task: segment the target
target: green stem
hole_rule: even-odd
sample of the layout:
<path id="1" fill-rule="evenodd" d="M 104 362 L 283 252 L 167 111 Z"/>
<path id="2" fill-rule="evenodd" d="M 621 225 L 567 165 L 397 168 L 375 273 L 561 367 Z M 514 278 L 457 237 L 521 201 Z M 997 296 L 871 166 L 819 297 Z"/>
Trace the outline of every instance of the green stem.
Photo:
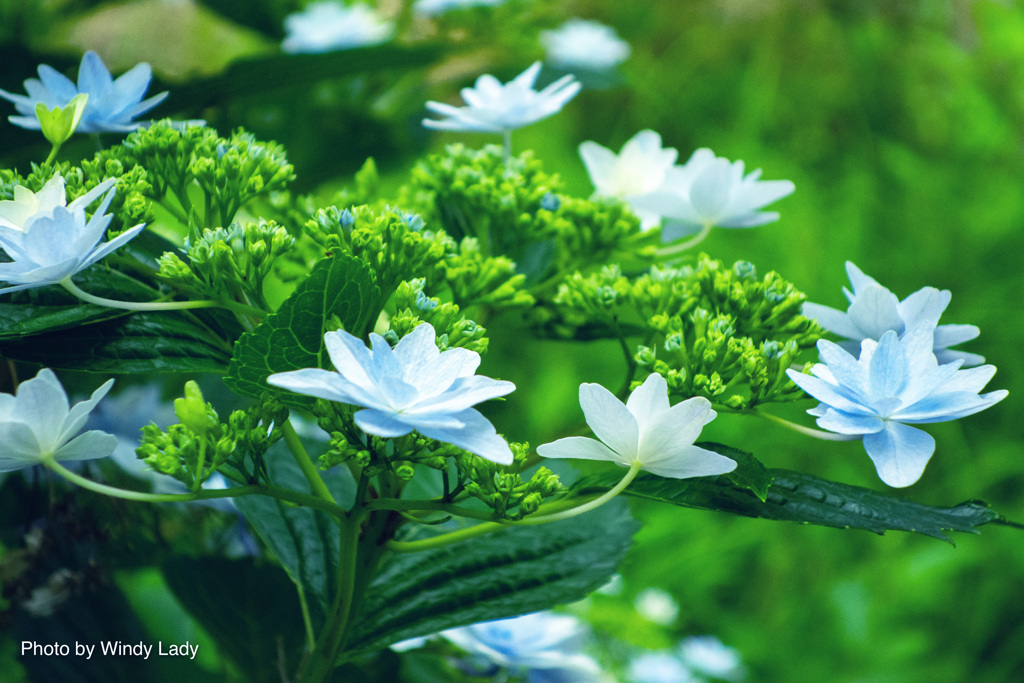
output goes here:
<path id="1" fill-rule="evenodd" d="M 836 441 L 852 441 L 861 439 L 863 435 L 857 434 L 853 435 L 833 433 L 820 430 L 799 425 L 783 418 L 755 409 L 752 414 L 769 420 L 785 427 L 799 433 L 823 440 Z"/>
<path id="2" fill-rule="evenodd" d="M 512 154 L 512 144 L 511 137 L 512 131 L 509 129 L 502 132 L 503 140 L 503 160 L 506 165 L 510 162 Z"/>
<path id="3" fill-rule="evenodd" d="M 495 514 L 459 506 L 439 500 L 382 499 L 375 499 L 367 502 L 366 508 L 370 510 L 388 510 L 402 512 L 412 510 L 416 511 L 443 512 L 458 516 L 486 521 L 493 521 Z"/>
<path id="4" fill-rule="evenodd" d="M 680 244 L 664 248 L 657 251 L 658 257 L 664 257 L 673 256 L 694 247 L 705 239 L 713 228 L 713 224 L 705 224 L 700 231 L 692 238 Z"/>
<path id="5" fill-rule="evenodd" d="M 55 144 L 52 148 L 50 153 L 44 163 L 47 164 L 51 164 L 55 160 L 59 150 L 63 144 Z"/>
<path id="6" fill-rule="evenodd" d="M 251 495 L 262 495 L 323 511 L 335 517 L 343 517 L 347 512 L 344 508 L 312 496 L 275 486 L 259 485 L 250 485 L 214 490 L 202 489 L 194 493 L 174 494 L 157 494 L 121 489 L 89 480 L 69 470 L 52 458 L 42 460 L 42 464 L 71 482 L 97 493 L 128 500 L 148 502 L 185 502 L 211 499 L 241 497 Z"/>
<path id="7" fill-rule="evenodd" d="M 311 492 L 317 497 L 333 504 L 337 504 L 316 467 L 309 457 L 290 421 L 286 420 L 282 425 L 282 431 L 285 442 L 310 486 Z"/>
<path id="8" fill-rule="evenodd" d="M 446 546 L 513 526 L 540 525 L 574 517 L 592 510 L 608 502 L 624 490 L 638 474 L 642 466 L 640 462 L 634 462 L 619 483 L 600 496 L 578 506 L 553 514 L 527 518 L 519 521 L 489 522 L 418 541 L 401 542 L 392 540 L 387 543 L 388 549 L 397 552 L 419 552 Z"/>
<path id="9" fill-rule="evenodd" d="M 178 301 L 140 302 L 129 302 L 109 299 L 90 294 L 81 289 L 69 277 L 58 283 L 76 297 L 86 302 L 113 308 L 136 311 L 161 311 L 206 308 L 224 308 L 234 312 L 262 317 L 266 315 L 264 311 L 236 302 L 209 300 L 178 302 Z"/>

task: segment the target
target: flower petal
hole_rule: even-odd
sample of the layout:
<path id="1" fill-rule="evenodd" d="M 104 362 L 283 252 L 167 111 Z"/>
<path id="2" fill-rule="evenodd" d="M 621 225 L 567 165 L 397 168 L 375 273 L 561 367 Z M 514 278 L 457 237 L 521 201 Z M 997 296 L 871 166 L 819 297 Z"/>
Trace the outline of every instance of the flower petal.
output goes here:
<path id="1" fill-rule="evenodd" d="M 385 438 L 393 438 L 405 435 L 413 431 L 413 427 L 399 419 L 394 412 L 374 409 L 365 409 L 356 412 L 353 417 L 356 424 L 363 432 Z"/>
<path id="2" fill-rule="evenodd" d="M 576 436 L 563 438 L 537 447 L 537 453 L 546 458 L 558 458 L 609 461 L 628 467 L 629 463 L 621 456 L 596 439 Z"/>
<path id="3" fill-rule="evenodd" d="M 637 458 L 639 442 L 639 427 L 636 419 L 623 403 L 600 384 L 583 383 L 579 389 L 580 403 L 587 423 L 598 438 L 628 462 L 633 462 Z"/>
<path id="4" fill-rule="evenodd" d="M 421 427 L 416 430 L 426 437 L 452 444 L 497 464 L 508 465 L 512 464 L 514 457 L 507 443 L 502 437 L 498 436 L 494 427 L 484 416 L 474 409 L 470 409 L 453 415 L 465 426 L 461 428 L 433 428 Z"/>
<path id="5" fill-rule="evenodd" d="M 626 407 L 632 414 L 637 422 L 641 436 L 646 428 L 646 424 L 656 416 L 670 408 L 667 383 L 663 376 L 658 373 L 652 373 L 640 386 L 633 390 L 626 402 Z"/>
<path id="6" fill-rule="evenodd" d="M 691 445 L 674 453 L 672 457 L 650 463 L 644 464 L 643 469 L 659 476 L 678 479 L 725 474 L 732 471 L 737 467 L 737 463 L 731 459 L 715 452 Z"/>
<path id="7" fill-rule="evenodd" d="M 934 451 L 935 443 L 933 438 L 921 430 L 888 420 L 884 429 L 876 433 L 866 435 L 863 440 L 865 449 L 875 465 L 879 476 L 883 482 L 892 487 L 907 487 L 918 481 Z"/>
<path id="8" fill-rule="evenodd" d="M 106 457 L 112 454 L 117 446 L 118 440 L 116 436 L 97 430 L 90 430 L 76 437 L 60 447 L 54 455 L 55 459 L 62 461 L 94 459 Z"/>

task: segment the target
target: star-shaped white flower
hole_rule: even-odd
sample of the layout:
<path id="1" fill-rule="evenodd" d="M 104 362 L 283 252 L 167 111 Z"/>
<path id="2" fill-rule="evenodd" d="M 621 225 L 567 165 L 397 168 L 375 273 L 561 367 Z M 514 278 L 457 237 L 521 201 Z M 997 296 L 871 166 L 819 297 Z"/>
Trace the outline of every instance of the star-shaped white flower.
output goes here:
<path id="1" fill-rule="evenodd" d="M 144 228 L 144 224 L 137 225 L 108 242 L 98 245 L 113 217 L 105 212 L 116 191 L 116 179 L 108 179 L 66 206 L 65 183 L 61 176 L 55 175 L 37 194 L 20 185 L 15 187 L 14 200 L 0 202 L 0 246 L 12 261 L 0 264 L 0 281 L 7 281 L 11 286 L 0 288 L 0 294 L 51 284 L 58 284 L 91 265 L 129 241 Z M 90 219 L 86 220 L 85 209 L 106 191 L 105 196 Z"/>
<path id="2" fill-rule="evenodd" d="M 574 18 L 566 21 L 558 29 L 542 31 L 540 35 L 540 41 L 545 50 L 547 62 L 555 66 L 565 69 L 581 69 L 591 71 L 605 71 L 611 69 L 625 61 L 631 55 L 631 46 L 620 38 L 613 28 L 596 21 Z"/>
<path id="3" fill-rule="evenodd" d="M 935 326 L 952 298 L 949 291 L 926 287 L 900 301 L 892 292 L 864 273 L 854 263 L 847 261 L 846 268 L 852 287 L 852 291 L 844 287 L 843 291 L 850 304 L 846 312 L 810 302 L 803 303 L 802 313 L 805 317 L 814 319 L 825 329 L 847 339 L 839 345 L 853 355 L 859 353 L 860 342 L 865 339 L 879 340 L 886 331 L 892 330 L 901 336 L 908 330 L 926 322 Z M 981 333 L 976 326 L 959 324 L 937 325 L 934 331 L 934 353 L 939 363 L 943 364 L 962 359 L 964 368 L 984 363 L 984 356 L 947 348 L 975 338 Z"/>
<path id="4" fill-rule="evenodd" d="M 624 405 L 608 390 L 597 384 L 583 383 L 579 390 L 580 402 L 587 423 L 600 441 L 586 437 L 568 437 L 538 447 L 537 451 L 542 457 L 606 460 L 628 468 L 639 462 L 642 469 L 664 477 L 685 478 L 723 474 L 735 470 L 736 462 L 722 455 L 693 445 L 704 425 L 717 417 L 709 401 L 702 397 L 693 397 L 670 407 L 666 380 L 660 374 L 652 373 L 644 383 L 633 391 Z"/>
<path id="5" fill-rule="evenodd" d="M 652 212 L 674 222 L 665 228 L 663 236 L 664 241 L 671 241 L 697 229 L 707 230 L 712 227 L 735 228 L 751 228 L 778 220 L 779 213 L 759 211 L 765 206 L 792 193 L 796 186 L 789 180 L 760 181 L 760 168 L 744 176 L 744 163 L 715 156 L 710 149 L 703 148 L 695 151 L 685 165 L 673 167 L 667 171 L 663 186 L 654 192 L 632 198 L 631 203 L 639 209 Z"/>
<path id="6" fill-rule="evenodd" d="M 473 88 L 465 88 L 460 92 L 467 106 L 459 107 L 432 101 L 426 104 L 427 110 L 447 118 L 439 120 L 423 119 L 423 125 L 428 128 L 451 131 L 505 133 L 539 121 L 556 113 L 579 92 L 581 86 L 572 75 L 563 76 L 539 92 L 533 87 L 541 68 L 541 62 L 536 62 L 510 82 L 503 84 L 492 75 L 486 74 L 478 78 Z"/>
<path id="7" fill-rule="evenodd" d="M 55 374 L 49 369 L 44 368 L 32 379 L 23 382 L 17 387 L 16 395 L 0 394 L 0 472 L 29 467 L 50 460 L 82 460 L 110 456 L 117 444 L 116 437 L 101 431 L 93 430 L 77 435 L 85 424 L 90 412 L 112 387 L 113 379 L 109 380 L 96 390 L 89 399 L 70 406 L 67 395 Z"/>
<path id="8" fill-rule="evenodd" d="M 632 197 L 652 192 L 661 187 L 668 171 L 676 162 L 679 153 L 673 148 L 662 148 L 661 136 L 653 130 L 642 130 L 626 142 L 618 155 L 593 141 L 586 141 L 580 144 L 579 152 L 597 195 L 630 201 L 645 230 L 655 226 L 660 222 L 660 214 L 639 209 L 631 201 Z"/>
<path id="9" fill-rule="evenodd" d="M 385 20 L 373 9 L 363 4 L 347 5 L 329 0 L 309 4 L 303 11 L 288 15 L 284 21 L 286 36 L 282 44 L 282 50 L 289 53 L 319 53 L 356 48 L 385 42 L 393 36 L 395 28 L 393 23 Z"/>
<path id="10" fill-rule="evenodd" d="M 818 427 L 840 434 L 862 435 L 865 448 L 883 482 L 894 487 L 907 487 L 919 479 L 935 449 L 935 440 L 924 431 L 907 425 L 949 421 L 984 410 L 1007 396 L 1006 390 L 978 394 L 997 370 L 991 365 L 962 370 L 960 360 L 940 365 L 932 352 L 934 326 L 926 321 L 909 331 L 900 339 L 893 330 L 886 331 L 878 342 L 868 339 L 861 342 L 860 358 L 855 358 L 841 347 L 826 340 L 819 340 L 817 346 L 823 362 L 812 367 L 813 376 L 787 369 L 790 379 L 821 404 L 807 412 L 817 417 Z"/>
<path id="11" fill-rule="evenodd" d="M 39 79 L 27 79 L 24 83 L 27 95 L 18 95 L 0 89 L 0 96 L 14 103 L 20 115 L 8 117 L 11 122 L 26 129 L 40 129 L 40 123 L 36 115 L 36 104 L 43 103 L 49 109 L 66 107 L 77 94 L 88 94 L 88 100 L 75 132 L 92 133 L 124 133 L 136 130 L 141 124 L 133 120 L 162 102 L 169 93 L 164 92 L 144 100 L 142 99 L 151 82 L 152 70 L 148 64 L 141 63 L 114 80 L 100 57 L 94 51 L 87 51 L 83 57 L 79 68 L 77 85 L 68 78 L 48 65 L 38 66 Z"/>
<path id="12" fill-rule="evenodd" d="M 491 423 L 472 406 L 480 402 L 508 394 L 516 388 L 513 383 L 474 375 L 481 359 L 478 353 L 462 348 L 452 348 L 440 353 L 435 342 L 436 332 L 429 323 L 423 323 L 401 339 L 394 349 L 379 335 L 371 334 L 372 350 L 354 336 L 344 331 L 327 332 L 323 340 L 336 371 L 310 368 L 274 374 L 268 377 L 268 383 L 294 392 L 365 408 L 353 414 L 356 425 L 366 433 L 386 438 L 403 436 L 414 430 L 429 438 L 449 443 L 499 464 L 512 464 L 513 456 L 508 444 L 499 436 Z"/>

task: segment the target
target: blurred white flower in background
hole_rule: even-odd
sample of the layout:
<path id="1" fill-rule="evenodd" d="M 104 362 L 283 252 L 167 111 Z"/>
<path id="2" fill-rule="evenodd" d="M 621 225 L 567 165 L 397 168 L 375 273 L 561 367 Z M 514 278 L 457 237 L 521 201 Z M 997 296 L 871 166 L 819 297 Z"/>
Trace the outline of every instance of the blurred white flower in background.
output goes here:
<path id="1" fill-rule="evenodd" d="M 282 50 L 289 53 L 319 53 L 356 48 L 385 42 L 393 36 L 395 28 L 393 23 L 384 19 L 373 9 L 363 4 L 347 5 L 329 0 L 309 4 L 303 11 L 287 16 L 284 21 L 286 36 L 282 44 Z"/>
<path id="2" fill-rule="evenodd" d="M 506 0 L 417 0 L 413 7 L 413 11 L 418 14 L 423 16 L 432 17 L 454 10 L 476 7 L 493 7 L 502 4 Z"/>
<path id="3" fill-rule="evenodd" d="M 638 613 L 649 621 L 664 626 L 674 623 L 679 613 L 679 606 L 673 598 L 667 591 L 657 588 L 646 588 L 638 593 L 634 600 L 634 606 Z"/>
<path id="4" fill-rule="evenodd" d="M 593 20 L 569 19 L 557 29 L 542 31 L 540 35 L 540 41 L 545 50 L 546 60 L 550 65 L 565 69 L 579 69 L 591 71 L 603 71 L 611 69 L 625 61 L 631 54 L 631 46 L 620 38 L 613 28 Z"/>
<path id="5" fill-rule="evenodd" d="M 690 636 L 680 643 L 680 654 L 684 664 L 694 673 L 702 676 L 729 681 L 740 681 L 745 678 L 746 672 L 739 652 L 735 649 L 727 646 L 713 635 Z"/>

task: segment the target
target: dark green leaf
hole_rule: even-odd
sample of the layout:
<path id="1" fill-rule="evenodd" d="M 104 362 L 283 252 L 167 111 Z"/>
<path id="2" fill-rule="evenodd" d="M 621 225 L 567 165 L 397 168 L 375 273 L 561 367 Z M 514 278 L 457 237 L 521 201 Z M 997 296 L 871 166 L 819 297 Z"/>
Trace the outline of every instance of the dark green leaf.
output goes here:
<path id="1" fill-rule="evenodd" d="M 750 517 L 842 528 L 863 529 L 883 535 L 888 530 L 915 532 L 951 542 L 944 530 L 977 533 L 976 527 L 999 520 L 999 516 L 984 503 L 970 502 L 947 508 L 924 505 L 887 494 L 782 469 L 765 469 L 765 473 L 772 479 L 765 499 L 760 499 L 746 483 L 741 484 L 729 475 L 679 480 L 642 473 L 629 486 L 623 494 L 689 507 L 720 511 Z M 581 493 L 602 492 L 614 486 L 622 476 L 618 471 L 612 471 L 586 477 L 575 483 L 572 489 Z M 740 451 L 726 452 L 716 449 L 731 457 Z"/>
<path id="2" fill-rule="evenodd" d="M 167 313 L 136 313 L 109 321 L 79 326 L 72 332 L 51 332 L 17 340 L 7 340 L 0 344 L 0 354 L 13 359 L 42 364 L 55 369 L 78 370 L 105 373 L 181 372 L 224 372 L 230 358 L 225 342 L 182 312 Z"/>
<path id="3" fill-rule="evenodd" d="M 244 675 L 244 680 L 256 683 L 276 683 L 280 681 L 279 664 L 283 664 L 283 670 L 294 670 L 301 652 L 305 633 L 295 587 L 280 567 L 264 563 L 258 566 L 253 559 L 200 558 L 177 557 L 163 564 L 163 572 L 170 589 L 181 603 L 218 643 L 219 651 L 232 660 Z M 284 662 L 279 662 L 279 655 L 287 658 Z"/>
<path id="4" fill-rule="evenodd" d="M 275 313 L 271 314 L 253 331 L 245 334 L 238 340 L 225 382 L 235 393 L 256 398 L 269 388 L 266 379 L 270 374 L 304 368 L 330 368 L 323 340 L 327 321 L 333 315 L 338 316 L 347 331 L 360 335 L 372 323 L 379 309 L 380 294 L 371 271 L 366 265 L 348 255 L 323 258 L 314 267 L 309 275 Z M 292 405 L 307 406 L 312 398 L 281 391 L 281 400 Z"/>
<path id="5" fill-rule="evenodd" d="M 222 74 L 171 88 L 174 93 L 157 113 L 157 119 L 170 111 L 197 111 L 203 108 L 254 94 L 284 89 L 308 88 L 323 80 L 388 69 L 408 69 L 426 67 L 439 59 L 444 50 L 440 44 L 408 46 L 389 44 L 316 54 L 277 54 L 235 61 Z M 155 92 L 165 88 L 155 83 L 151 90 Z"/>
<path id="6" fill-rule="evenodd" d="M 630 546 L 632 535 L 638 527 L 623 501 L 613 501 L 591 512 L 574 518 L 543 525 L 515 527 L 453 545 L 418 553 L 395 556 L 375 578 L 357 619 L 349 646 L 350 654 L 380 649 L 394 642 L 468 624 L 525 614 L 581 599 L 610 579 Z"/>
<path id="7" fill-rule="evenodd" d="M 326 612 L 333 592 L 338 556 L 340 552 L 340 527 L 335 520 L 325 513 L 307 508 L 290 505 L 265 496 L 247 496 L 235 499 L 236 505 L 258 535 L 275 554 L 288 575 L 302 587 L 319 615 Z M 278 486 L 297 491 L 309 491 L 309 485 L 294 460 L 287 452 L 279 448 L 268 453 L 265 460 L 271 482 Z M 354 496 L 354 484 L 344 468 L 336 468 L 330 472 L 323 473 L 324 479 L 335 498 L 341 504 L 350 505 Z"/>
<path id="8" fill-rule="evenodd" d="M 737 461 L 737 468 L 722 477 L 739 488 L 749 490 L 761 501 L 765 501 L 774 477 L 766 467 L 751 454 L 725 445 L 707 442 L 696 444 Z"/>

